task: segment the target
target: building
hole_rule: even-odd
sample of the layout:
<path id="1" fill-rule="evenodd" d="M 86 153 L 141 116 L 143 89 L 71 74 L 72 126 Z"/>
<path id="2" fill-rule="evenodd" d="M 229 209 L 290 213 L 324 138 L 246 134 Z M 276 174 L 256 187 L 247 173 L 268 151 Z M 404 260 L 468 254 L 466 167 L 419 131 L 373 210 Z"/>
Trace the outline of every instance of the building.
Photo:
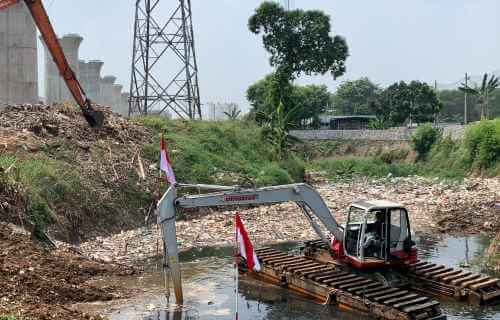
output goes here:
<path id="1" fill-rule="evenodd" d="M 348 116 L 330 116 L 328 121 L 330 130 L 357 130 L 368 129 L 370 122 L 377 119 L 376 116 L 368 115 L 352 115 Z"/>

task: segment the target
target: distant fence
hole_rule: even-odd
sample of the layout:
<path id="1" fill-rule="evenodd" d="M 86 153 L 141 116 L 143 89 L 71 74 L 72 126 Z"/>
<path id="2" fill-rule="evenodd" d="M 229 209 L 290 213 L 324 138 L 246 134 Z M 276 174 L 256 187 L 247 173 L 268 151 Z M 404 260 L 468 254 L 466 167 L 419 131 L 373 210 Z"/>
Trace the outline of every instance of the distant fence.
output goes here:
<path id="1" fill-rule="evenodd" d="M 303 140 L 363 140 L 386 141 L 406 141 L 410 140 L 412 132 L 416 129 L 400 128 L 392 128 L 394 129 L 380 130 L 292 130 L 290 134 Z M 457 140 L 461 138 L 463 134 L 465 126 L 459 125 L 444 125 L 439 127 L 442 127 L 444 136 L 451 134 L 453 140 Z"/>

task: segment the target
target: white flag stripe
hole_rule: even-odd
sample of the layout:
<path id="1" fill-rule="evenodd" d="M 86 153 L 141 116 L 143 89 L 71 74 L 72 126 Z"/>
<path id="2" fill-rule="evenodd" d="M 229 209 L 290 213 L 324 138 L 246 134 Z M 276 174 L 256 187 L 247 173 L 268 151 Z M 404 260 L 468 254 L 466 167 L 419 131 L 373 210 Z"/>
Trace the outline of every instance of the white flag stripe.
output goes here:
<path id="1" fill-rule="evenodd" d="M 246 249 L 244 244 L 243 235 L 242 237 L 239 227 L 237 230 L 237 238 L 239 245 L 239 247 L 240 255 L 246 259 L 247 259 L 248 255 L 247 257 Z M 254 265 L 254 270 L 256 271 L 260 271 L 261 269 L 261 267 L 258 259 L 254 251 L 253 254 L 253 258 L 255 266 Z"/>

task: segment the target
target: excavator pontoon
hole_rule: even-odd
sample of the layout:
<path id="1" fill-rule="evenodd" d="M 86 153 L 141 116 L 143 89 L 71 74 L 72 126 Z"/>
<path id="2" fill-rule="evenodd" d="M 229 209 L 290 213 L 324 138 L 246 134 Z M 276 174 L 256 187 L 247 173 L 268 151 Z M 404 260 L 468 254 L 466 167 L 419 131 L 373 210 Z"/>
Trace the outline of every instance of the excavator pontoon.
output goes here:
<path id="1" fill-rule="evenodd" d="M 178 255 L 175 221 L 178 210 L 189 208 L 216 207 L 242 205 L 263 205 L 287 202 L 295 202 L 320 239 L 305 242 L 303 255 L 293 255 L 270 248 L 262 248 L 255 250 L 263 268 L 260 272 L 247 271 L 244 261 L 240 265 L 240 270 L 253 277 L 282 286 L 325 304 L 333 304 L 370 314 L 382 319 L 446 319 L 441 310 L 439 301 L 431 297 L 446 297 L 479 305 L 500 303 L 500 280 L 484 275 L 418 260 L 416 245 L 411 230 L 408 212 L 403 205 L 385 200 L 357 201 L 350 206 L 345 227 L 338 223 L 317 191 L 307 184 L 296 184 L 250 189 L 223 186 L 178 184 L 169 188 L 159 202 L 159 213 L 158 222 L 161 226 L 164 239 L 165 268 L 172 276 L 177 304 L 183 304 L 181 273 Z M 407 281 L 393 283 L 371 276 L 370 270 L 404 274 Z M 182 189 L 197 190 L 198 194 L 190 195 L 184 192 L 180 197 L 177 192 Z"/>

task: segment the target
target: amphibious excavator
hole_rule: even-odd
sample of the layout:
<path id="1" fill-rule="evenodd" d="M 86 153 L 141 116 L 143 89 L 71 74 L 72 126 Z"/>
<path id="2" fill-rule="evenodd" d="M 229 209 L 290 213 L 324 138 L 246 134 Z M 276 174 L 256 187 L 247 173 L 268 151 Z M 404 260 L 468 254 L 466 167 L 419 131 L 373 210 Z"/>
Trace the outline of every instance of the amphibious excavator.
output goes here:
<path id="1" fill-rule="evenodd" d="M 484 275 L 418 260 L 416 245 L 411 230 L 408 212 L 403 205 L 385 200 L 358 200 L 350 206 L 346 223 L 343 227 L 337 222 L 319 193 L 307 184 L 296 184 L 250 189 L 223 186 L 179 184 L 169 187 L 159 202 L 158 222 L 162 229 L 165 252 L 165 267 L 172 277 L 177 304 L 183 304 L 182 285 L 177 243 L 175 221 L 178 211 L 183 209 L 230 206 L 251 206 L 291 202 L 295 202 L 320 239 L 304 242 L 304 252 L 298 256 L 270 248 L 258 248 L 256 252 L 262 267 L 260 272 L 248 271 L 243 260 L 240 264 L 240 270 L 253 277 L 282 286 L 325 304 L 333 304 L 367 313 L 381 319 L 447 319 L 441 312 L 439 301 L 422 294 L 438 297 L 444 296 L 477 304 L 492 304 L 500 301 L 500 280 Z M 395 284 L 372 276 L 369 270 L 403 274 L 408 282 Z M 196 190 L 197 194 L 189 194 L 189 190 Z M 178 196 L 178 190 L 182 190 L 182 195 Z"/>
<path id="2" fill-rule="evenodd" d="M 104 114 L 100 111 L 94 109 L 90 100 L 86 95 L 84 90 L 70 66 L 67 60 L 41 0 L 0 0 L 0 10 L 3 10 L 20 2 L 24 2 L 40 32 L 48 50 L 51 54 L 54 62 L 56 65 L 69 90 L 80 108 L 84 117 L 91 127 L 102 127 L 104 120 Z"/>

